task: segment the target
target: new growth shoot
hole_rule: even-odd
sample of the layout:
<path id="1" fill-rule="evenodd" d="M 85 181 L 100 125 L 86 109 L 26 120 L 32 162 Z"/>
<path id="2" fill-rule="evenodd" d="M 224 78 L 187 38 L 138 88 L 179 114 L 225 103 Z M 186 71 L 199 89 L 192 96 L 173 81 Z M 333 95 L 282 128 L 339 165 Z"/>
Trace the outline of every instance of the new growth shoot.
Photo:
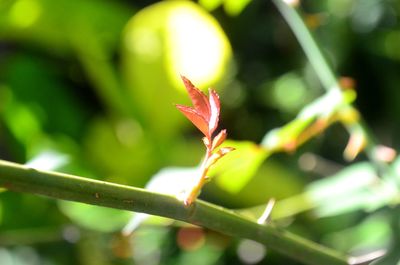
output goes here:
<path id="1" fill-rule="evenodd" d="M 227 136 L 226 129 L 222 130 L 213 137 L 214 134 L 218 126 L 220 111 L 220 102 L 219 97 L 215 90 L 209 88 L 209 97 L 193 85 L 190 80 L 183 76 L 181 77 L 194 107 L 190 107 L 178 104 L 176 106 L 204 135 L 203 142 L 206 148 L 206 155 L 200 167 L 200 173 L 198 177 L 190 190 L 185 191 L 182 199 L 185 205 L 186 206 L 190 206 L 200 193 L 201 189 L 208 180 L 207 174 L 211 166 L 214 164 L 222 157 L 235 149 L 231 147 L 222 147 L 217 150 L 218 147 L 223 143 Z"/>

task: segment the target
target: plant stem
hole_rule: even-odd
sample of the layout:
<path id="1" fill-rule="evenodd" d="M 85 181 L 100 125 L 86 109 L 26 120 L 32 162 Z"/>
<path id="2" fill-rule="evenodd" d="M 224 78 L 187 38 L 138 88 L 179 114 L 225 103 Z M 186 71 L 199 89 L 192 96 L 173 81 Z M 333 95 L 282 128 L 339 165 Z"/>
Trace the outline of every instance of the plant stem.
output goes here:
<path id="1" fill-rule="evenodd" d="M 341 91 L 342 90 L 332 69 L 322 52 L 322 50 L 306 25 L 303 19 L 297 9 L 283 0 L 273 0 L 273 1 L 292 30 L 300 44 L 313 68 L 320 80 L 323 86 L 326 91 L 335 90 Z M 360 120 L 354 126 L 358 127 L 360 131 L 362 131 L 367 140 L 367 145 L 365 149 L 365 152 L 371 162 L 374 164 L 378 171 L 383 172 L 387 171 L 387 165 L 378 160 L 374 152 L 378 144 L 375 138 L 372 134 L 370 130 L 361 117 Z M 349 126 L 347 126 L 347 130 L 351 133 Z M 349 105 L 349 108 L 354 108 L 353 106 Z"/>
<path id="2" fill-rule="evenodd" d="M 341 89 L 337 81 L 336 77 L 333 73 L 330 66 L 326 60 L 321 50 L 310 31 L 307 27 L 298 11 L 297 12 L 296 8 L 287 3 L 283 0 L 273 0 L 273 1 L 292 30 L 300 44 L 321 82 L 326 90 L 337 89 Z"/>
<path id="3" fill-rule="evenodd" d="M 251 239 L 259 242 L 274 250 L 306 264 L 315 265 L 343 265 L 348 264 L 346 256 L 337 252 L 270 225 L 260 225 L 230 210 L 198 200 L 190 207 L 186 207 L 174 197 L 137 188 L 60 173 L 41 171 L 21 165 L 0 160 L 0 185 L 12 191 L 24 192 L 47 196 L 54 198 L 80 202 L 95 205 L 156 215 L 179 220 L 201 226 L 232 236 Z"/>
<path id="4" fill-rule="evenodd" d="M 208 171 L 208 169 L 206 166 L 208 163 L 208 161 L 212 154 L 210 149 L 207 145 L 207 150 L 206 155 L 200 167 L 200 174 L 193 185 L 191 189 L 187 191 L 186 192 L 184 200 L 184 205 L 189 206 L 195 201 L 199 194 L 201 189 L 205 185 Z"/>
<path id="5" fill-rule="evenodd" d="M 201 171 L 201 175 L 199 176 L 191 189 L 187 191 L 187 195 L 185 196 L 184 201 L 185 206 L 190 206 L 195 201 L 198 196 L 200 192 L 200 191 L 205 184 L 206 182 L 206 178 L 207 170 L 203 169 Z"/>

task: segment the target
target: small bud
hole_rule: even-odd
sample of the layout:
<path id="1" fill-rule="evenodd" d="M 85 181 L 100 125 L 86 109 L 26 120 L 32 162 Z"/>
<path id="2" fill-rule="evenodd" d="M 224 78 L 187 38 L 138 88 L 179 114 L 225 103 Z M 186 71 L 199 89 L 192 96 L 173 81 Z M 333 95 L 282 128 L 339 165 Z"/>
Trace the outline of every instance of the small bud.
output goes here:
<path id="1" fill-rule="evenodd" d="M 321 13 L 317 14 L 308 14 L 304 16 L 304 19 L 307 26 L 311 29 L 315 29 L 319 27 L 326 22 L 326 18 L 325 14 Z"/>
<path id="2" fill-rule="evenodd" d="M 214 164 L 221 158 L 230 152 L 235 150 L 235 148 L 229 147 L 222 147 L 216 152 L 211 155 L 207 161 L 205 168 L 209 168 Z"/>
<path id="3" fill-rule="evenodd" d="M 213 139 L 212 144 L 211 150 L 213 150 L 222 144 L 225 140 L 227 136 L 227 133 L 225 129 L 223 130 L 221 130 L 217 136 Z"/>
<path id="4" fill-rule="evenodd" d="M 350 161 L 354 160 L 359 153 L 364 149 L 367 143 L 365 136 L 362 132 L 353 132 L 355 133 L 351 133 L 348 143 L 345 149 L 343 154 L 344 158 L 348 161 Z"/>
<path id="5" fill-rule="evenodd" d="M 342 76 L 344 77 L 340 77 L 339 82 L 340 86 L 343 90 L 354 89 L 355 89 L 356 85 L 356 83 L 354 79 L 350 77 Z"/>
<path id="6" fill-rule="evenodd" d="M 210 143 L 209 139 L 207 137 L 203 137 L 202 140 L 205 146 L 208 147 L 209 147 Z"/>

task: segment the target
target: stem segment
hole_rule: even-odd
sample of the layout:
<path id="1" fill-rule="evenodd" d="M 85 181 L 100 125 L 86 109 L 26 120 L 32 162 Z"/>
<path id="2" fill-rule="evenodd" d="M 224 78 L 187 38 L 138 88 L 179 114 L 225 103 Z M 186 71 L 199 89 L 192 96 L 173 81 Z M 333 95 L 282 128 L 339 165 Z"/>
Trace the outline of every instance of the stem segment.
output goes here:
<path id="1" fill-rule="evenodd" d="M 348 264 L 346 256 L 337 252 L 270 225 L 263 226 L 243 217 L 232 211 L 198 200 L 190 207 L 186 207 L 179 201 L 175 197 L 151 192 L 141 189 L 59 173 L 41 171 L 21 165 L 0 160 L 0 186 L 13 191 L 24 192 L 48 196 L 49 197 L 126 210 L 156 215 L 175 219 L 198 225 L 232 236 L 251 239 L 259 242 L 274 250 L 306 264 L 315 265 L 344 265 Z"/>
<path id="2" fill-rule="evenodd" d="M 207 148 L 207 153 L 205 158 L 201 165 L 200 169 L 201 173 L 191 189 L 191 190 L 186 191 L 185 197 L 184 198 L 184 202 L 185 206 L 190 206 L 198 196 L 203 186 L 205 185 L 208 171 L 209 169 L 207 166 L 209 160 L 212 154 L 208 146 L 206 146 Z"/>

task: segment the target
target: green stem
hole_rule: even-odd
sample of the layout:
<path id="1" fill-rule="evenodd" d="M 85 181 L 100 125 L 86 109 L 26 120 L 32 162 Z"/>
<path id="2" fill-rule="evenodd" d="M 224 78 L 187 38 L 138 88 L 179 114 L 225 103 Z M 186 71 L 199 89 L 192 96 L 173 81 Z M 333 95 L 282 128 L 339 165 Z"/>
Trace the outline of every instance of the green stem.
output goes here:
<path id="1" fill-rule="evenodd" d="M 292 6 L 288 4 L 283 0 L 273 0 L 273 1 L 292 30 L 300 44 L 318 77 L 326 90 L 339 89 L 340 87 L 334 74 L 330 66 L 324 56 L 321 49 L 318 45 L 313 36 L 311 32 L 307 27 L 298 11 Z"/>
<path id="2" fill-rule="evenodd" d="M 287 3 L 283 0 L 273 0 L 273 1 L 292 30 L 300 44 L 326 91 L 329 91 L 335 89 L 341 91 L 341 89 L 334 72 L 322 52 L 322 50 L 308 28 L 298 10 L 293 6 Z M 354 125 L 360 129 L 367 139 L 367 145 L 365 149 L 365 152 L 371 162 L 374 164 L 378 171 L 383 172 L 387 171 L 387 165 L 377 159 L 374 153 L 378 143 L 368 127 L 361 117 L 360 121 Z M 351 130 L 348 125 L 347 129 L 351 134 Z M 354 107 L 349 104 L 350 109 Z"/>
<path id="3" fill-rule="evenodd" d="M 0 186 L 13 191 L 32 193 L 59 199 L 74 201 L 95 205 L 156 215 L 175 219 L 201 226 L 232 236 L 251 239 L 259 242 L 274 250 L 306 264 L 344 265 L 348 264 L 346 256 L 337 252 L 270 225 L 260 225 L 230 210 L 198 200 L 190 207 L 186 207 L 174 197 L 137 188 L 65 174 L 53 172 L 45 172 L 21 165 L 0 160 Z"/>

